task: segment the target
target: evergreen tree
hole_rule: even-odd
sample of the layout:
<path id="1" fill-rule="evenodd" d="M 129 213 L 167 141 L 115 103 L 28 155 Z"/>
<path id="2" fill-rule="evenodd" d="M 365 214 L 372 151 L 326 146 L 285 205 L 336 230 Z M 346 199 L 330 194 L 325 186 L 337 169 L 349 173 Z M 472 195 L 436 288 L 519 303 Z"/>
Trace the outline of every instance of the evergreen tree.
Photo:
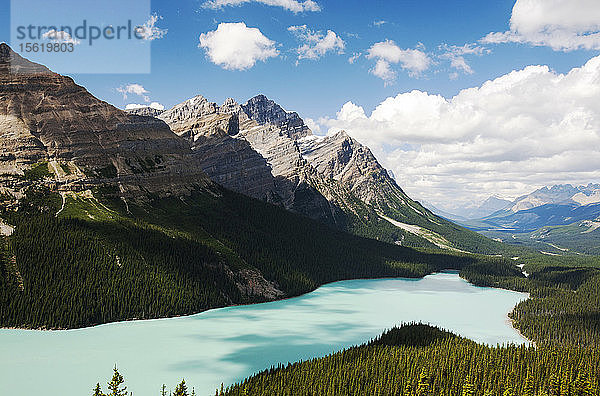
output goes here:
<path id="1" fill-rule="evenodd" d="M 424 396 L 429 395 L 430 387 L 430 385 L 429 380 L 430 380 L 428 372 L 426 368 L 423 368 L 420 375 L 416 393 L 417 395 L 418 396 Z"/>
<path id="2" fill-rule="evenodd" d="M 463 385 L 462 394 L 462 396 L 473 396 L 476 394 L 476 390 L 475 386 L 471 383 L 470 378 L 467 378 L 467 379 Z"/>
<path id="3" fill-rule="evenodd" d="M 182 380 L 182 382 L 176 386 L 173 396 L 189 396 L 186 384 L 185 385 L 185 380 Z"/>
<path id="4" fill-rule="evenodd" d="M 108 382 L 108 389 L 110 393 L 106 396 L 126 396 L 129 394 L 126 389 L 128 389 L 124 385 L 124 379 L 122 375 L 118 371 L 116 365 L 113 369 L 113 376 L 110 382 Z"/>
<path id="5" fill-rule="evenodd" d="M 98 382 L 93 391 L 93 396 L 106 396 L 102 393 L 100 385 Z"/>
<path id="6" fill-rule="evenodd" d="M 528 371 L 524 386 L 522 395 L 525 396 L 535 396 L 534 393 L 535 395 L 534 379 L 530 371 L 529 373 Z"/>

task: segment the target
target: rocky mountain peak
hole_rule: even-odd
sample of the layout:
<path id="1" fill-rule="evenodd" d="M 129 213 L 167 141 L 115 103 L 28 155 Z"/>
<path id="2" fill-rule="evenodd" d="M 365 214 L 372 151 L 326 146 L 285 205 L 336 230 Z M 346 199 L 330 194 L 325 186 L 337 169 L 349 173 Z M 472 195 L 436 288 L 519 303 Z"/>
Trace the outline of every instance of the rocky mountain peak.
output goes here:
<path id="1" fill-rule="evenodd" d="M 227 98 L 219 109 L 220 112 L 226 114 L 231 114 L 239 112 L 241 110 L 241 106 L 232 98 Z"/>
<path id="2" fill-rule="evenodd" d="M 129 114 L 95 97 L 68 77 L 51 72 L 45 67 L 26 60 L 16 54 L 7 46 L 3 44 L 0 65 L 5 73 L 0 73 L 0 174 L 21 175 L 32 166 L 46 166 L 63 191 L 77 191 L 101 184 L 118 185 L 122 194 L 136 197 L 148 192 L 166 195 L 185 193 L 195 185 L 206 184 L 207 177 L 195 166 L 190 145 L 175 135 L 164 122 L 157 119 Z M 15 61 L 21 70 L 29 73 L 12 73 L 6 64 Z M 5 187 L 19 187 L 13 179 L 7 179 Z M 60 172 L 61 167 L 70 171 Z"/>
<path id="3" fill-rule="evenodd" d="M 289 138 L 297 139 L 308 136 L 312 134 L 311 130 L 307 127 L 303 121 L 296 112 L 287 112 L 282 107 L 272 100 L 268 99 L 265 95 L 260 94 L 248 100 L 245 104 L 241 106 L 248 117 L 260 124 L 272 124 L 280 128 L 283 133 L 287 134 Z"/>
<path id="4" fill-rule="evenodd" d="M 217 113 L 218 109 L 217 103 L 210 102 L 204 97 L 202 95 L 198 95 L 185 101 L 162 113 L 160 118 L 170 124 L 172 123 L 183 122 L 193 119 L 201 118 L 201 117 Z"/>
<path id="5" fill-rule="evenodd" d="M 130 114 L 135 115 L 149 117 L 157 117 L 165 111 L 151 107 L 147 106 L 146 107 L 142 107 L 130 109 L 126 109 L 125 111 Z"/>
<path id="6" fill-rule="evenodd" d="M 9 45 L 5 43 L 0 43 L 0 74 L 18 74 L 22 73 L 35 74 L 33 73 L 54 74 L 47 68 L 39 64 L 30 61 L 22 57 L 11 49 Z"/>
<path id="7" fill-rule="evenodd" d="M 243 122 L 248 120 L 248 117 L 239 103 L 232 98 L 227 98 L 223 104 L 219 107 L 218 112 L 221 114 L 228 114 L 236 116 L 239 121 Z"/>

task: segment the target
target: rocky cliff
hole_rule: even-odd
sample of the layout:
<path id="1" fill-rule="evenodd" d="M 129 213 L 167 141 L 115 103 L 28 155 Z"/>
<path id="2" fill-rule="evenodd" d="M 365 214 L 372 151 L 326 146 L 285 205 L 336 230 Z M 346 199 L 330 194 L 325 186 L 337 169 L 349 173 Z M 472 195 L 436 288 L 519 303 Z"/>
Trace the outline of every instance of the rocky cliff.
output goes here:
<path id="1" fill-rule="evenodd" d="M 0 173 L 20 178 L 34 165 L 48 164 L 49 177 L 63 189 L 85 189 L 101 184 L 118 186 L 123 196 L 134 196 L 147 193 L 162 195 L 180 194 L 196 185 L 206 184 L 208 180 L 199 167 L 188 142 L 176 136 L 163 121 L 150 117 L 144 117 L 126 113 L 96 98 L 68 77 L 57 74 L 40 65 L 27 61 L 14 52 L 5 43 L 0 46 Z"/>
<path id="2" fill-rule="evenodd" d="M 226 187 L 250 196 L 268 201 L 343 229 L 400 243 L 407 238 L 426 246 L 435 245 L 451 246 L 451 243 L 430 229 L 439 227 L 441 220 L 405 194 L 368 148 L 343 132 L 324 137 L 315 137 L 297 113 L 289 112 L 261 94 L 240 105 L 230 98 L 220 106 L 201 96 L 196 96 L 162 113 L 158 117 L 169 125 L 173 131 L 190 142 L 205 172 L 215 181 Z M 418 225 L 418 231 L 411 225 Z"/>

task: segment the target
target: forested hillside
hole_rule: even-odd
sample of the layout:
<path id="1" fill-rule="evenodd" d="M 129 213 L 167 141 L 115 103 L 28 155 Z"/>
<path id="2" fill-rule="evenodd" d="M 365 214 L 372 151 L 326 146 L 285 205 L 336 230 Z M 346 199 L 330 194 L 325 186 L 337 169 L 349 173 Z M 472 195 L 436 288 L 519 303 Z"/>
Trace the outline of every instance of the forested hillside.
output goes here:
<path id="1" fill-rule="evenodd" d="M 189 314 L 227 305 L 266 301 L 306 293 L 327 282 L 362 277 L 419 277 L 444 268 L 459 269 L 481 259 L 473 256 L 420 251 L 350 235 L 276 207 L 214 186 L 214 190 L 200 190 L 186 198 L 157 199 L 140 204 L 110 199 L 110 191 L 95 191 L 99 199 L 83 194 L 66 194 L 64 208 L 59 195 L 42 188 L 29 190 L 18 211 L 4 210 L 0 217 L 15 227 L 14 235 L 4 240 L 0 280 L 0 325 L 7 327 L 48 328 L 72 328 L 135 318 L 144 319 Z"/>
<path id="2" fill-rule="evenodd" d="M 478 344 L 438 329 L 423 325 L 405 325 L 393 329 L 367 344 L 320 358 L 270 369 L 256 375 L 217 394 L 232 395 L 415 395 L 521 395 L 525 396 L 544 395 L 599 395 L 600 350 L 571 346 L 540 348 L 521 346 L 504 346 L 492 347 Z"/>

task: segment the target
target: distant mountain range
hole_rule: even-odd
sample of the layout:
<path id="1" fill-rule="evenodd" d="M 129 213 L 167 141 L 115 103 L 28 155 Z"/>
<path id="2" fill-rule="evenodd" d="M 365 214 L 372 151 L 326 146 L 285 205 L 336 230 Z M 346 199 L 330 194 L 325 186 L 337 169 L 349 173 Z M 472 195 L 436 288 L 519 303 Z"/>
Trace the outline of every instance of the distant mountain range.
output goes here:
<path id="1" fill-rule="evenodd" d="M 597 247 L 600 240 L 600 184 L 590 184 L 582 186 L 573 186 L 569 184 L 544 187 L 511 201 L 503 200 L 491 197 L 476 209 L 459 211 L 465 217 L 440 211 L 435 212 L 442 216 L 452 219 L 468 228 L 478 231 L 487 236 L 507 242 L 539 247 L 539 243 L 548 245 L 552 254 L 564 252 L 568 249 L 587 253 L 600 251 Z"/>
<path id="2" fill-rule="evenodd" d="M 429 203 L 424 203 L 424 205 L 437 214 L 446 218 L 457 221 L 463 221 L 471 219 L 478 219 L 483 218 L 508 207 L 511 203 L 511 201 L 494 196 L 490 196 L 484 201 L 479 203 L 475 202 L 461 206 L 457 206 L 447 210 L 443 210 Z"/>

